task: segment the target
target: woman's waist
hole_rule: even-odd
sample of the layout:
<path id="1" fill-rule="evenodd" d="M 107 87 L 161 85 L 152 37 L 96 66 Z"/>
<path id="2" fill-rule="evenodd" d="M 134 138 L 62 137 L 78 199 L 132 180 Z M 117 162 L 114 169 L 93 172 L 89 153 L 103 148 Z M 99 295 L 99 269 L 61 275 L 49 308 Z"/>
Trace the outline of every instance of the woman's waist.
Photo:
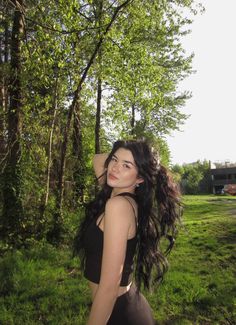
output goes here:
<path id="1" fill-rule="evenodd" d="M 120 286 L 118 289 L 118 293 L 117 295 L 118 297 L 128 292 L 130 289 L 132 285 L 132 280 L 128 285 L 124 286 Z M 89 284 L 90 290 L 91 288 L 92 299 L 94 298 L 99 285 L 99 284 L 96 283 L 89 280 L 88 282 Z"/>

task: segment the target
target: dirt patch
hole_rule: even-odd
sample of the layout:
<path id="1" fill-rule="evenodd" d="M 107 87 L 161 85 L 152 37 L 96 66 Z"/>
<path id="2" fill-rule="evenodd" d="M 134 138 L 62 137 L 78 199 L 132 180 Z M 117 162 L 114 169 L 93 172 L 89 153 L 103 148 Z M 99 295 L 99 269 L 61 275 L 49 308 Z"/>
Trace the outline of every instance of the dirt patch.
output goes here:
<path id="1" fill-rule="evenodd" d="M 232 216 L 236 218 L 236 209 L 231 209 L 233 210 L 229 210 L 229 214 Z"/>
<path id="2" fill-rule="evenodd" d="M 215 198 L 217 199 L 213 199 L 207 200 L 207 202 L 212 203 L 233 203 L 231 202 L 236 203 L 236 200 L 235 200 L 231 198 Z"/>
<path id="3" fill-rule="evenodd" d="M 230 205 L 231 204 L 235 204 L 236 206 L 236 200 L 231 198 L 215 198 L 217 199 L 213 199 L 207 200 L 208 203 L 217 204 L 221 203 L 224 204 Z"/>

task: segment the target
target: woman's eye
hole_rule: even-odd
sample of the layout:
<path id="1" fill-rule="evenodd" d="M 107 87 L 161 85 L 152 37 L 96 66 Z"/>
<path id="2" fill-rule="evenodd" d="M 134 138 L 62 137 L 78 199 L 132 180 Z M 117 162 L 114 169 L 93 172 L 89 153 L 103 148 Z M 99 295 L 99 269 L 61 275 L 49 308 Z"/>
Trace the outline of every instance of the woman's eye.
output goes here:
<path id="1" fill-rule="evenodd" d="M 118 160 L 114 157 L 112 157 L 111 159 L 112 161 L 116 161 Z"/>
<path id="2" fill-rule="evenodd" d="M 128 164 L 124 164 L 124 167 L 130 169 L 130 166 Z"/>

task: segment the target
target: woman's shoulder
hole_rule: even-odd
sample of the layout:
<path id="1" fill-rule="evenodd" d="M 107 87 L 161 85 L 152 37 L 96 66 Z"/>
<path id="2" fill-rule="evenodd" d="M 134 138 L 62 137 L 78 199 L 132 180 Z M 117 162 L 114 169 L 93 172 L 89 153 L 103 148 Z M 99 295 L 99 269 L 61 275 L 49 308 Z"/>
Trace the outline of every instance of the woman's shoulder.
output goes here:
<path id="1" fill-rule="evenodd" d="M 127 240 L 130 236 L 133 237 L 133 233 L 132 232 L 132 236 L 130 234 L 130 229 L 134 229 L 134 225 L 136 217 L 135 208 L 132 207 L 132 203 L 128 201 L 125 197 L 121 196 L 114 196 L 108 200 L 105 208 L 104 219 L 105 225 L 106 225 L 104 229 L 109 232 L 109 228 L 112 234 L 115 228 L 117 233 L 118 231 L 118 236 L 122 236 L 125 234 Z"/>
<path id="2" fill-rule="evenodd" d="M 115 195 L 117 196 L 114 196 L 108 199 L 106 203 L 106 208 L 118 208 L 125 207 L 123 206 L 129 203 L 125 201 L 127 201 L 124 196 L 119 195 Z"/>
<path id="3" fill-rule="evenodd" d="M 124 216 L 131 215 L 131 217 L 134 213 L 134 206 L 135 202 L 133 202 L 131 203 L 132 198 L 129 198 L 124 195 L 124 196 L 119 195 L 111 197 L 108 201 L 107 201 L 105 209 L 105 213 L 115 214 L 119 213 L 121 215 L 126 215 Z"/>

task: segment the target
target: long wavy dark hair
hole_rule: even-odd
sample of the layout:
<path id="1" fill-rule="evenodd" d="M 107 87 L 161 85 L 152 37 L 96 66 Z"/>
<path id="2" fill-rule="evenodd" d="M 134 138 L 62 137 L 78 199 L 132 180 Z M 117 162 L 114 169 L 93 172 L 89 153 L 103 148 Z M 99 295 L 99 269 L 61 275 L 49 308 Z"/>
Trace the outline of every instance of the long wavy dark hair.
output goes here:
<path id="1" fill-rule="evenodd" d="M 180 192 L 166 168 L 160 164 L 147 143 L 144 141 L 128 140 L 130 141 L 116 141 L 104 165 L 105 171 L 102 176 L 105 180 L 101 190 L 93 201 L 88 204 L 85 211 L 85 217 L 80 226 L 74 242 L 74 254 L 81 256 L 83 266 L 84 264 L 84 248 L 83 244 L 85 232 L 91 221 L 98 217 L 105 209 L 106 202 L 110 197 L 112 189 L 106 182 L 106 170 L 113 155 L 120 147 L 131 151 L 138 170 L 138 176 L 143 178 L 144 182 L 139 185 L 135 190 L 136 199 L 138 206 L 138 217 L 137 240 L 135 263 L 135 280 L 138 290 L 143 283 L 145 288 L 149 289 L 151 284 L 162 280 L 164 274 L 168 267 L 167 256 L 173 246 L 177 231 L 177 224 L 179 223 L 182 209 Z M 163 237 L 167 239 L 168 245 L 161 243 Z"/>

